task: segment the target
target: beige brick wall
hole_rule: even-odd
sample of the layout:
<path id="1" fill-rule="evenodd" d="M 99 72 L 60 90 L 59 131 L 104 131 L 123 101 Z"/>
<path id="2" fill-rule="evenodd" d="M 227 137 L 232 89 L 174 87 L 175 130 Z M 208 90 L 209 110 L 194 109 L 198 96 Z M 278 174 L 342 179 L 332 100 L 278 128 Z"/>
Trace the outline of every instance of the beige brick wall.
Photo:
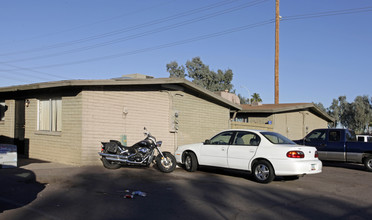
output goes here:
<path id="1" fill-rule="evenodd" d="M 25 139 L 29 139 L 29 157 L 49 161 L 78 165 L 101 164 L 100 156 L 96 153 L 100 151 L 101 141 L 107 141 L 111 139 L 120 140 L 121 135 L 127 135 L 128 145 L 132 145 L 144 138 L 143 127 L 147 128 L 157 139 L 163 141 L 162 150 L 174 153 L 177 146 L 184 144 L 200 142 L 211 137 L 218 132 L 229 128 L 229 109 L 190 94 L 183 92 L 155 91 L 103 91 L 85 90 L 74 96 L 62 96 L 62 132 L 46 132 L 38 131 L 38 97 L 30 99 L 30 106 L 25 108 Z M 5 116 L 5 121 L 0 123 L 0 129 L 1 135 L 14 137 L 14 100 L 7 100 L 8 110 Z M 179 131 L 174 133 L 173 124 L 175 112 L 179 114 L 178 121 Z M 122 114 L 125 110 L 128 114 Z"/>
<path id="2" fill-rule="evenodd" d="M 306 134 L 314 129 L 319 128 L 327 128 L 327 122 L 319 117 L 308 111 L 301 111 L 299 112 L 294 112 L 275 114 L 274 117 L 274 131 L 279 133 L 293 140 L 299 139 L 303 138 Z"/>
<path id="3" fill-rule="evenodd" d="M 328 126 L 328 125 L 327 121 L 324 120 L 313 114 L 309 112 L 304 112 L 305 116 L 305 125 L 302 137 L 300 138 L 302 138 L 312 131 L 312 130 L 320 128 L 327 128 Z"/>
<path id="4" fill-rule="evenodd" d="M 247 118 L 249 118 L 248 121 L 250 123 L 264 124 L 268 122 L 268 121 L 272 121 L 273 120 L 273 116 L 271 115 L 267 117 L 256 117 L 251 115 Z"/>
<path id="5" fill-rule="evenodd" d="M 179 129 L 177 135 L 177 141 L 176 145 L 180 146 L 186 144 L 201 142 L 212 137 L 214 135 L 222 130 L 228 129 L 230 128 L 229 119 L 229 109 L 187 93 L 179 92 L 173 92 L 173 111 L 177 111 L 179 115 L 178 119 L 179 123 Z"/>
<path id="6" fill-rule="evenodd" d="M 81 95 L 74 96 L 62 97 L 62 132 L 46 132 L 38 131 L 37 125 L 38 125 L 37 119 L 38 109 L 38 99 L 30 99 L 30 106 L 25 109 L 26 122 L 25 133 L 25 138 L 29 140 L 29 157 L 44 160 L 64 163 L 67 164 L 72 164 L 81 165 L 81 131 L 82 127 L 81 116 L 81 111 L 82 107 L 81 100 Z"/>
<path id="7" fill-rule="evenodd" d="M 108 141 L 111 139 L 120 140 L 121 135 L 126 135 L 128 144 L 130 146 L 144 138 L 143 131 L 144 126 L 150 131 L 152 135 L 156 137 L 158 141 L 163 140 L 162 151 L 173 151 L 173 135 L 169 131 L 169 96 L 167 92 L 153 91 L 143 92 L 145 91 L 82 91 L 83 101 L 82 118 L 83 122 L 82 133 L 82 149 L 83 153 L 82 158 L 83 164 L 95 164 L 100 163 L 99 157 L 97 153 L 100 151 L 101 141 Z M 124 110 L 129 113 L 123 114 Z"/>
<path id="8" fill-rule="evenodd" d="M 236 122 L 231 122 L 231 128 L 236 129 L 247 129 L 260 130 L 273 131 L 273 125 L 265 124 L 254 123 Z"/>

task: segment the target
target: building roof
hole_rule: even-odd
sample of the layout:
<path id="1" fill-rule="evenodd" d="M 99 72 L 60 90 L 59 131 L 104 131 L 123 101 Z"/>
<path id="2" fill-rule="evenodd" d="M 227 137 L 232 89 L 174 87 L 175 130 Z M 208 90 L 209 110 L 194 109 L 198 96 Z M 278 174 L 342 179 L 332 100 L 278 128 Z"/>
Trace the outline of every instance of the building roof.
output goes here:
<path id="1" fill-rule="evenodd" d="M 0 98 L 2 94 L 11 94 L 19 92 L 35 91 L 36 90 L 58 88 L 86 87 L 103 86 L 136 86 L 157 85 L 161 86 L 165 90 L 187 90 L 198 94 L 198 96 L 207 99 L 211 100 L 221 105 L 229 108 L 235 110 L 242 110 L 241 106 L 233 103 L 212 92 L 197 85 L 185 79 L 179 78 L 152 78 L 140 79 L 124 77 L 120 78 L 101 80 L 68 80 L 48 82 L 14 86 L 4 87 L 0 87 Z"/>
<path id="2" fill-rule="evenodd" d="M 325 112 L 312 103 L 283 103 L 279 104 L 269 104 L 255 105 L 245 104 L 241 105 L 243 109 L 238 112 L 245 113 L 272 113 L 270 114 L 288 112 L 292 111 L 307 110 L 314 113 L 315 114 L 329 122 L 333 122 L 336 120 L 330 116 Z"/>

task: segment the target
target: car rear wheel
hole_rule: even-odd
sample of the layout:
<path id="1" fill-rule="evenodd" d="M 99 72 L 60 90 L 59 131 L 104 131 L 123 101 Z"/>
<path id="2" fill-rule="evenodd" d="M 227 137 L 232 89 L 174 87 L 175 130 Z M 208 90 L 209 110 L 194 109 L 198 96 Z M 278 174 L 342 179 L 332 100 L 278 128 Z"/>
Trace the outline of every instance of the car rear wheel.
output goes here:
<path id="1" fill-rule="evenodd" d="M 197 170 L 197 165 L 198 167 L 196 155 L 194 153 L 190 152 L 188 152 L 187 154 L 186 152 L 184 163 L 186 171 L 193 172 Z"/>
<path id="2" fill-rule="evenodd" d="M 273 167 L 272 166 L 268 161 L 264 160 L 260 160 L 255 163 L 253 167 L 253 171 L 252 173 L 255 180 L 260 183 L 268 183 L 274 180 L 275 176 Z"/>
<path id="3" fill-rule="evenodd" d="M 367 171 L 372 172 L 372 157 L 368 157 L 364 159 L 364 163 L 365 167 L 367 170 Z"/>

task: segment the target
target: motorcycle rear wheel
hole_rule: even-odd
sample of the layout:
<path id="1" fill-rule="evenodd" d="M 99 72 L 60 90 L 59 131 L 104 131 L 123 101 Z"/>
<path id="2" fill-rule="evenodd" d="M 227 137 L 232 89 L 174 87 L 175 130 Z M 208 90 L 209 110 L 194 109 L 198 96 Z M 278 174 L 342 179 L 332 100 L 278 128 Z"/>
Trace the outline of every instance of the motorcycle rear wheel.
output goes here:
<path id="1" fill-rule="evenodd" d="M 103 164 L 104 167 L 108 169 L 117 169 L 121 167 L 121 164 L 118 162 L 107 160 L 106 157 L 102 157 L 101 160 Z M 104 153 L 106 153 L 105 151 Z"/>
<path id="2" fill-rule="evenodd" d="M 165 173 L 169 173 L 175 170 L 176 166 L 176 160 L 174 156 L 169 152 L 163 152 L 164 157 L 163 157 L 159 154 L 156 158 L 155 160 L 158 167 L 160 171 Z"/>

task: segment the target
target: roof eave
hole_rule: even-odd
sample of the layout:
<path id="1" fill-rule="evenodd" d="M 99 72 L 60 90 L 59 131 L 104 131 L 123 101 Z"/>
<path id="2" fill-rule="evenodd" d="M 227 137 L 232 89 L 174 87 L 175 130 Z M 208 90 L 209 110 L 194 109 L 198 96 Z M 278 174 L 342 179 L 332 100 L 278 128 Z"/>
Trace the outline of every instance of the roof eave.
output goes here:
<path id="1" fill-rule="evenodd" d="M 72 87 L 95 86 L 105 86 L 136 85 L 157 85 L 178 84 L 183 86 L 194 91 L 202 93 L 211 98 L 227 106 L 231 109 L 240 110 L 242 109 L 240 105 L 231 102 L 217 95 L 212 92 L 197 85 L 185 79 L 177 78 L 165 78 L 143 79 L 125 79 L 117 78 L 119 79 L 97 80 L 69 80 L 48 82 L 31 84 L 15 86 L 5 87 L 0 88 L 0 92 L 12 92 L 32 90 L 53 88 L 64 87 Z"/>
<path id="2" fill-rule="evenodd" d="M 284 112 L 291 111 L 299 110 L 304 109 L 308 109 L 312 110 L 318 114 L 321 117 L 329 122 L 333 122 L 336 120 L 330 116 L 320 109 L 315 105 L 312 103 L 304 103 L 294 106 L 283 107 L 279 108 L 267 109 L 244 109 L 239 112 L 246 113 L 271 113 L 271 114 Z"/>

